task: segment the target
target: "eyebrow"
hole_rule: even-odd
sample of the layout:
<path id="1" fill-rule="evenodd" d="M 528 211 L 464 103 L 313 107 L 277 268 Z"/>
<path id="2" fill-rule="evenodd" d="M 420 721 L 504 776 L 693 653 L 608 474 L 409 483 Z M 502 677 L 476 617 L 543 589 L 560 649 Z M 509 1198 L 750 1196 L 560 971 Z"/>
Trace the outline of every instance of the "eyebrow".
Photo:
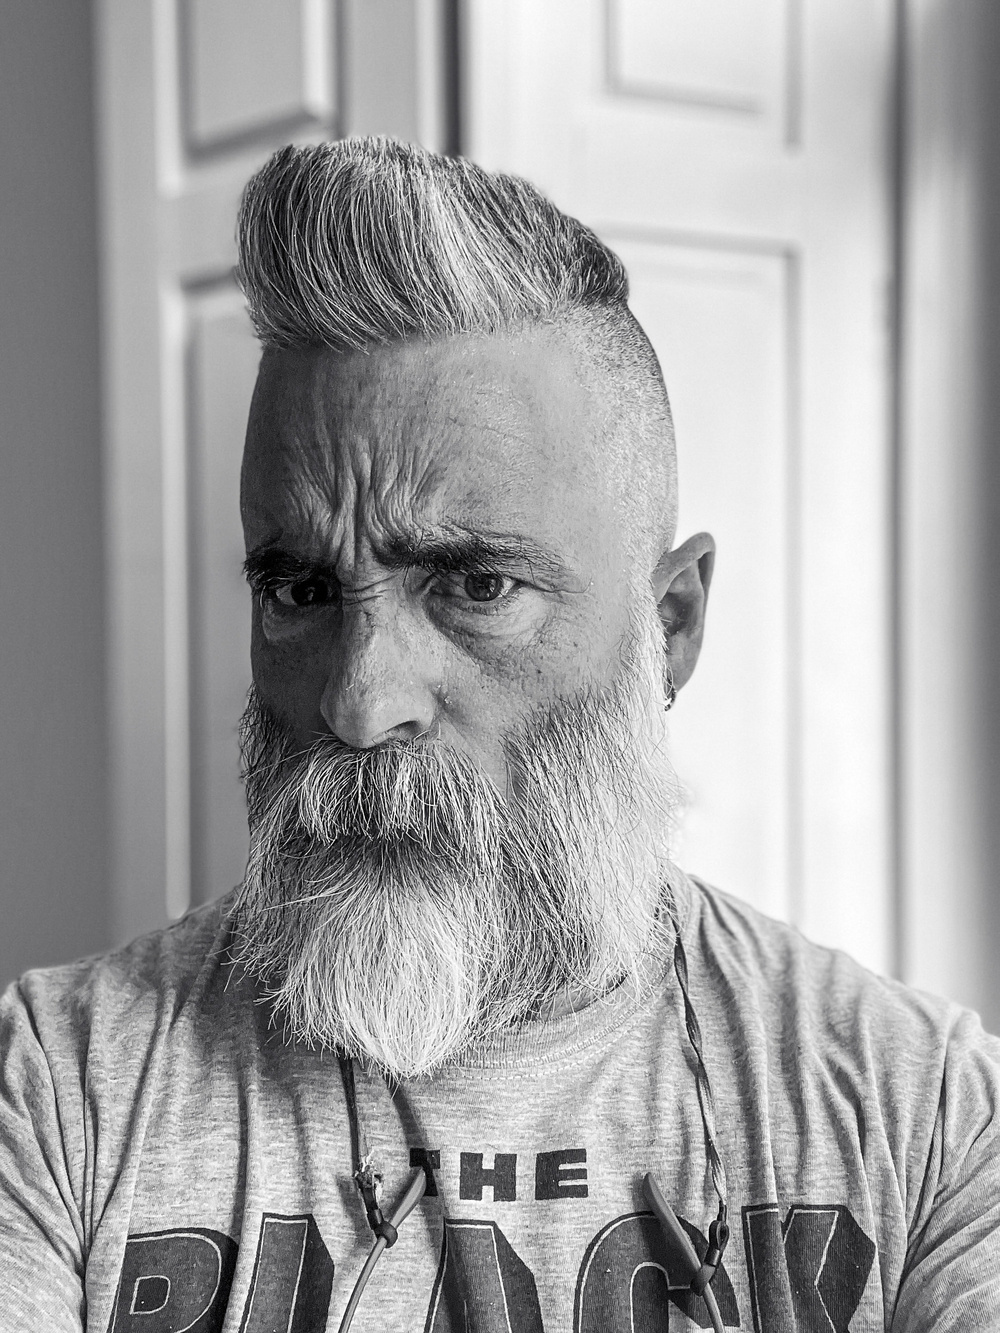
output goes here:
<path id="1" fill-rule="evenodd" d="M 291 580 L 317 570 L 317 562 L 305 559 L 270 542 L 254 548 L 247 556 L 243 563 L 243 571 L 252 588 L 256 589 Z"/>
<path id="2" fill-rule="evenodd" d="M 504 567 L 525 566 L 533 576 L 564 578 L 568 572 L 565 565 L 551 549 L 521 534 L 476 531 L 450 524 L 447 529 L 413 538 L 395 538 L 388 543 L 386 553 L 390 565 L 401 567 L 420 567 L 443 573 L 454 572 L 489 571 Z"/>
<path id="3" fill-rule="evenodd" d="M 400 569 L 418 567 L 441 573 L 492 571 L 504 568 L 526 567 L 531 576 L 559 580 L 570 574 L 563 561 L 548 547 L 520 534 L 475 531 L 450 524 L 447 529 L 417 535 L 393 537 L 375 552 L 386 567 Z M 248 554 L 243 567 L 248 581 L 255 587 L 265 586 L 319 571 L 336 574 L 329 560 L 296 553 L 271 541 L 257 547 Z"/>

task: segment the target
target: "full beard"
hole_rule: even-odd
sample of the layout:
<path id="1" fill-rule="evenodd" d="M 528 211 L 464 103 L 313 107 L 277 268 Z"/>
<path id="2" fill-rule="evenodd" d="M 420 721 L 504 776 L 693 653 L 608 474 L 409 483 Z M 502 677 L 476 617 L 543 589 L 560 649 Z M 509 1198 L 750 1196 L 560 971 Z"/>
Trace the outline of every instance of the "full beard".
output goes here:
<path id="1" fill-rule="evenodd" d="M 504 741 L 510 794 L 501 793 L 470 757 L 428 737 L 357 751 L 326 735 L 298 754 L 281 725 L 251 691 L 241 730 L 252 838 L 247 872 L 232 909 L 236 959 L 260 981 L 291 1038 L 313 1047 L 339 1048 L 396 1080 L 426 1074 L 470 1047 L 485 1044 L 531 1017 L 570 988 L 600 996 L 639 970 L 644 955 L 661 948 L 678 785 L 666 754 L 663 638 L 653 606 L 635 614 L 618 678 L 608 689 L 587 691 L 539 710 Z"/>

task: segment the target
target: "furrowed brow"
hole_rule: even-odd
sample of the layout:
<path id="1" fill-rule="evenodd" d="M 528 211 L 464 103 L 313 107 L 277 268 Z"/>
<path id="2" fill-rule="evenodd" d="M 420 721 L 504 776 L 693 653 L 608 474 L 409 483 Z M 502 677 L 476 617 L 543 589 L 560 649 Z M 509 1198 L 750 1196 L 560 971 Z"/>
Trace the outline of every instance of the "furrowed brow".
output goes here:
<path id="1" fill-rule="evenodd" d="M 443 573 L 491 571 L 514 567 L 526 567 L 532 575 L 551 578 L 562 578 L 568 572 L 562 561 L 549 549 L 531 539 L 518 534 L 467 531 L 458 529 L 406 539 L 396 538 L 389 545 L 388 556 L 391 564 L 419 567 Z"/>
<path id="2" fill-rule="evenodd" d="M 530 576 L 559 582 L 571 576 L 569 569 L 551 549 L 520 534 L 471 531 L 450 527 L 445 530 L 409 535 L 397 535 L 379 544 L 377 559 L 390 568 L 420 567 L 438 573 L 498 572 L 505 570 L 526 569 Z M 243 564 L 245 576 L 254 590 L 320 573 L 336 579 L 335 564 L 317 555 L 289 550 L 272 543 L 264 543 L 249 552 Z"/>
<path id="3" fill-rule="evenodd" d="M 276 546 L 265 545 L 256 548 L 247 555 L 243 565 L 244 573 L 252 588 L 265 587 L 326 569 L 316 562 Z"/>

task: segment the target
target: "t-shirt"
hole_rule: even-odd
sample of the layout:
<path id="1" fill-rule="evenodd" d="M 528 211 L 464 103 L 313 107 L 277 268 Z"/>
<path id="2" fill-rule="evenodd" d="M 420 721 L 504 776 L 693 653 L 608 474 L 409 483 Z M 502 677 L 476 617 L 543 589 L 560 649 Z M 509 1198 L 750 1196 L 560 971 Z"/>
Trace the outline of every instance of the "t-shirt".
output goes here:
<path id="1" fill-rule="evenodd" d="M 301 1333 L 336 1328 L 373 1241 L 352 1176 L 351 1132 L 337 1057 L 288 1043 L 257 990 L 230 960 L 226 899 L 105 957 L 29 974 L 8 990 L 0 1008 L 0 1329 L 118 1333 Z M 878 977 L 729 897 L 689 880 L 679 887 L 679 918 L 726 1171 L 733 1236 L 712 1285 L 726 1326 L 766 1333 L 1000 1329 L 1000 1045 L 971 1013 Z M 576 1014 L 530 1024 L 398 1089 L 356 1067 L 358 1110 L 390 1213 L 416 1168 L 424 1169 L 429 1188 L 375 1268 L 352 1328 L 422 1333 L 621 1333 L 710 1327 L 705 1303 L 688 1290 L 688 1269 L 646 1203 L 641 1180 L 650 1171 L 700 1253 L 716 1208 L 682 999 L 669 954 L 651 959 L 642 975 Z"/>

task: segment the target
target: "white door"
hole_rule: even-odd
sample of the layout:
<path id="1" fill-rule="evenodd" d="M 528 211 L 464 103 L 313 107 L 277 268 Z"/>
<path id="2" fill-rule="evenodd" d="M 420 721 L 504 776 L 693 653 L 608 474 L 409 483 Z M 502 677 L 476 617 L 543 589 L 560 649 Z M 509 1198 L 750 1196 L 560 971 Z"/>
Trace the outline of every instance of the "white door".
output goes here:
<path id="1" fill-rule="evenodd" d="M 352 132 L 391 132 L 438 147 L 449 130 L 442 65 L 447 38 L 443 0 L 134 0 L 99 0 L 96 6 L 102 202 L 113 794 L 113 917 L 116 936 L 127 939 L 229 889 L 242 875 L 246 844 L 245 806 L 238 778 L 237 724 L 249 683 L 249 597 L 241 576 L 243 550 L 238 511 L 239 462 L 258 353 L 234 278 L 234 225 L 239 194 L 250 173 L 278 146 Z"/>
<path id="2" fill-rule="evenodd" d="M 467 0 L 467 153 L 485 166 L 522 173 L 591 226 L 621 254 L 631 274 L 634 308 L 660 355 L 674 410 L 679 449 L 681 537 L 707 527 L 720 545 L 702 662 L 673 710 L 675 762 L 688 791 L 681 864 L 884 971 L 895 964 L 892 834 L 890 431 L 891 172 L 886 158 L 894 50 L 892 0 Z"/>

